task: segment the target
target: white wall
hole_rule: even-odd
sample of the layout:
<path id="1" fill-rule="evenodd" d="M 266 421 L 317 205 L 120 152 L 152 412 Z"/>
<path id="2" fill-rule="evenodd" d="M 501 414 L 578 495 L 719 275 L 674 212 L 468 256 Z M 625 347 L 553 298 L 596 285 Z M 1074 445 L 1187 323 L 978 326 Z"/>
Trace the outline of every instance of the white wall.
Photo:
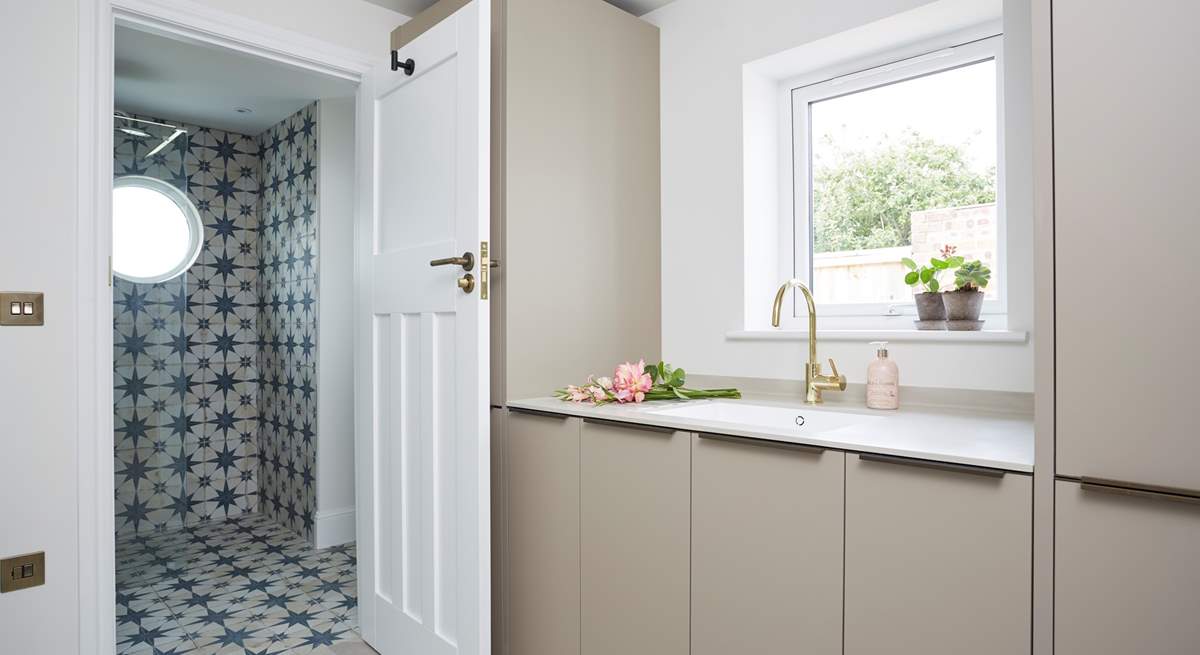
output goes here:
<path id="1" fill-rule="evenodd" d="M 390 32 L 409 18 L 401 14 L 361 0 L 198 0 L 199 4 L 280 28 L 308 35 L 335 45 L 360 51 L 385 59 L 389 56 Z"/>
<path id="2" fill-rule="evenodd" d="M 316 479 L 317 503 L 315 538 L 317 547 L 322 548 L 353 541 L 355 537 L 353 350 L 353 289 L 355 104 L 353 98 L 324 99 L 319 102 L 319 197 L 318 298 L 319 308 L 317 382 L 318 412 Z"/>
<path id="3" fill-rule="evenodd" d="M 71 628 L 77 624 L 77 473 L 75 392 L 77 383 L 76 312 L 76 116 L 77 57 L 75 0 L 46 0 L 42 2 L 0 2 L 0 55 L 4 62 L 4 102 L 0 102 L 0 122 L 17 127 L 5 135 L 4 156 L 0 158 L 0 193 L 6 200 L 0 219 L 0 290 L 43 291 L 46 295 L 45 327 L 0 327 L 0 514 L 0 554 L 6 556 L 41 550 L 46 551 L 47 581 L 44 587 L 0 595 L 0 651 L 7 653 L 54 654 L 75 652 L 78 637 Z"/>
<path id="4" fill-rule="evenodd" d="M 927 0 L 866 0 L 832 4 L 823 0 L 678 0 L 644 17 L 661 29 L 663 346 L 664 358 L 699 374 L 793 379 L 801 376 L 806 344 L 800 341 L 729 341 L 725 334 L 746 328 L 746 258 L 743 192 L 743 64 L 929 4 Z M 1033 391 L 1033 344 L 899 343 L 891 346 L 905 385 L 1015 391 Z M 1006 58 L 1007 112 L 1008 239 L 1016 262 L 1032 262 L 1029 103 L 1030 58 L 1026 51 Z M 1010 270 L 1009 329 L 1032 331 L 1032 278 L 1027 265 Z M 874 351 L 867 343 L 824 340 L 820 345 L 821 357 L 834 357 L 851 382 L 865 382 L 866 367 Z M 1029 26 L 1005 23 L 1009 48 L 1028 50 Z M 761 316 L 768 317 L 775 284 L 761 290 Z"/>
<path id="5" fill-rule="evenodd" d="M 95 553 L 79 553 L 77 387 L 81 362 L 76 338 L 77 310 L 85 283 L 76 267 L 78 224 L 76 165 L 79 105 L 92 99 L 80 97 L 78 42 L 80 5 L 94 6 L 94 0 L 45 0 L 24 2 L 0 1 L 0 55 L 6 63 L 3 76 L 6 93 L 0 107 L 0 123 L 12 127 L 5 136 L 4 157 L 0 159 L 0 192 L 7 201 L 0 216 L 0 289 L 45 291 L 47 324 L 39 328 L 0 328 L 0 493 L 0 555 L 42 550 L 47 553 L 47 584 L 42 587 L 0 596 L 0 652 L 34 655 L 68 655 L 81 651 L 77 629 L 79 622 L 78 561 Z M 384 58 L 390 31 L 405 17 L 357 0 L 255 0 L 209 0 L 209 5 Z M 85 652 L 94 652 L 100 645 L 86 642 Z M 89 461 L 85 473 L 93 475 Z"/>

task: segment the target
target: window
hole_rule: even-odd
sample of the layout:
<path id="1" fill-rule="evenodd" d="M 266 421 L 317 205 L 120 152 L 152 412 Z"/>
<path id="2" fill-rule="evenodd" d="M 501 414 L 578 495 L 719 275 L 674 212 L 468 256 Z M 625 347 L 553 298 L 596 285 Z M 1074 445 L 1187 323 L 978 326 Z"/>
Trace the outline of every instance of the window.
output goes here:
<path id="1" fill-rule="evenodd" d="M 999 70 L 1000 37 L 994 37 L 791 89 L 793 213 L 792 276 L 808 280 L 824 317 L 913 314 L 912 289 L 904 284 L 904 256 L 925 263 L 948 246 L 969 260 L 980 259 L 994 271 L 987 291 L 985 313 L 1003 312 L 1002 145 Z M 952 284 L 952 274 L 943 276 L 943 285 Z"/>
<path id="2" fill-rule="evenodd" d="M 115 274 L 133 282 L 154 283 L 171 279 L 185 272 L 195 261 L 200 251 L 203 238 L 203 227 L 196 209 L 183 192 L 167 182 L 145 176 L 124 176 L 115 181 L 113 194 L 113 269 Z"/>

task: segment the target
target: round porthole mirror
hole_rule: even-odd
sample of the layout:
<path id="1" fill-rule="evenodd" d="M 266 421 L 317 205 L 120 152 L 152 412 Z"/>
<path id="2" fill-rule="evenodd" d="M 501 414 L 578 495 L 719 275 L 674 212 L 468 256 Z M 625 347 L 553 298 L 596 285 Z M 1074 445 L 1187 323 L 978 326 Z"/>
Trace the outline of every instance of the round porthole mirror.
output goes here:
<path id="1" fill-rule="evenodd" d="M 113 269 L 115 274 L 131 282 L 154 283 L 169 280 L 183 273 L 194 263 L 200 252 L 203 240 L 203 226 L 196 208 L 181 190 L 165 181 L 143 176 L 125 176 L 115 180 L 113 192 Z"/>

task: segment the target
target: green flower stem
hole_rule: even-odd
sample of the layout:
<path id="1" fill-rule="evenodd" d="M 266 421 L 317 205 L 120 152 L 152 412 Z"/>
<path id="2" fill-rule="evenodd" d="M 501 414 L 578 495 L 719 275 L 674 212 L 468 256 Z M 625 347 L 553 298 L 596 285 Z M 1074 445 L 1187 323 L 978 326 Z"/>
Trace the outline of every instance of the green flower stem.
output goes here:
<path id="1" fill-rule="evenodd" d="M 734 388 L 701 390 L 681 388 L 675 389 L 667 387 L 656 386 L 646 393 L 646 400 L 680 400 L 677 391 L 688 399 L 719 398 L 741 398 L 740 391 Z"/>

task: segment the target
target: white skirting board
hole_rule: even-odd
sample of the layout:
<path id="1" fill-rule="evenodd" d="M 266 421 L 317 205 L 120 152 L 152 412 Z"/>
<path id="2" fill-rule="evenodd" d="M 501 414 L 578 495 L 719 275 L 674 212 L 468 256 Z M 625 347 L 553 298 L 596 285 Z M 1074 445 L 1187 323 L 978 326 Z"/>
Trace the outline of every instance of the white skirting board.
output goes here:
<path id="1" fill-rule="evenodd" d="M 319 549 L 327 548 L 355 541 L 356 529 L 355 511 L 353 507 L 317 512 L 315 523 L 315 546 Z"/>

